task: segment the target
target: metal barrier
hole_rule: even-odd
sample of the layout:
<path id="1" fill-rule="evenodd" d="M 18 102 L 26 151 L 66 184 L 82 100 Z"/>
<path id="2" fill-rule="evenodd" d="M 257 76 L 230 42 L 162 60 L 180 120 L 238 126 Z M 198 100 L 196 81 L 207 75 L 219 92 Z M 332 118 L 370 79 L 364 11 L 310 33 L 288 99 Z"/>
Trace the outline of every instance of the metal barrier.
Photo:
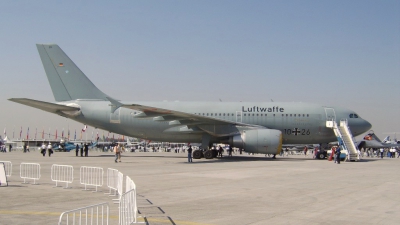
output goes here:
<path id="1" fill-rule="evenodd" d="M 25 179 L 32 179 L 34 180 L 34 184 L 38 184 L 36 182 L 36 180 L 39 180 L 41 175 L 40 172 L 40 164 L 34 163 L 21 163 L 20 166 L 20 177 L 24 179 L 24 184 L 29 183 L 25 181 L 27 180 Z"/>
<path id="2" fill-rule="evenodd" d="M 57 182 L 64 182 L 66 183 L 66 187 L 64 188 L 68 188 L 68 183 L 72 183 L 73 181 L 73 166 L 69 165 L 61 165 L 53 164 L 51 168 L 51 180 L 56 182 L 56 186 L 54 187 L 58 187 Z"/>
<path id="3" fill-rule="evenodd" d="M 122 196 L 121 196 L 119 204 L 119 225 L 129 225 L 133 223 L 137 223 L 137 215 L 136 194 L 136 187 L 133 181 L 127 176 L 127 177 L 126 181 L 130 183 L 125 186 L 130 189 L 125 192 Z"/>
<path id="4" fill-rule="evenodd" d="M 117 195 L 118 183 L 118 170 L 110 168 L 108 168 L 107 171 L 107 176 L 106 180 L 107 186 L 109 189 L 109 193 L 105 193 L 105 194 L 109 194 L 110 196 L 115 196 Z M 112 195 L 112 190 L 114 190 L 114 194 Z"/>
<path id="5" fill-rule="evenodd" d="M 104 171 L 103 173 L 103 168 L 99 167 L 93 167 L 81 166 L 80 169 L 80 183 L 85 185 L 85 190 L 87 190 L 86 187 L 87 185 L 96 187 L 96 191 L 94 192 L 97 192 L 97 187 L 99 187 L 103 185 L 103 177 Z"/>
<path id="6" fill-rule="evenodd" d="M 119 197 L 118 199 L 112 199 L 115 201 L 120 201 L 121 197 L 123 193 L 123 174 L 120 172 L 118 172 L 118 179 L 117 186 L 117 190 Z"/>
<path id="7" fill-rule="evenodd" d="M 12 171 L 12 163 L 9 161 L 0 161 L 0 163 L 4 163 L 5 167 L 6 176 L 9 177 L 11 177 Z"/>
<path id="8" fill-rule="evenodd" d="M 91 225 L 96 224 L 108 225 L 109 223 L 109 206 L 107 202 L 80 208 L 64 212 L 61 214 L 59 220 L 58 225 L 63 225 L 63 224 L 67 225 L 72 224 L 74 225 L 77 224 L 81 225 L 86 224 L 86 225 L 91 224 Z"/>
<path id="9" fill-rule="evenodd" d="M 118 187 L 117 191 L 118 189 L 118 194 L 121 196 L 123 193 L 123 173 L 119 172 L 118 173 Z"/>

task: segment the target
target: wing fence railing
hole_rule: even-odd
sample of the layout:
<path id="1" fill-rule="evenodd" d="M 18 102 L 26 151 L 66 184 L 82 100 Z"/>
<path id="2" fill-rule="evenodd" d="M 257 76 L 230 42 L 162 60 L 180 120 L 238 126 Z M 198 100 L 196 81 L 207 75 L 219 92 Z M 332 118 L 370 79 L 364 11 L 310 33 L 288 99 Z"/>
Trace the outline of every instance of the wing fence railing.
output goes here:
<path id="1" fill-rule="evenodd" d="M 55 188 L 56 187 L 58 187 L 58 182 L 65 182 L 66 184 L 65 188 L 68 188 L 68 184 L 71 184 L 73 181 L 73 166 L 69 165 L 63 165 L 53 164 L 51 168 L 51 180 L 56 182 Z"/>
<path id="2" fill-rule="evenodd" d="M 96 190 L 95 191 L 96 193 L 98 189 L 97 188 L 102 186 L 103 184 L 103 177 L 104 171 L 103 173 L 103 168 L 99 167 L 93 167 L 81 166 L 80 169 L 80 183 L 85 185 L 85 190 L 87 190 L 87 186 L 95 186 Z"/>
<path id="3" fill-rule="evenodd" d="M 98 204 L 75 209 L 64 212 L 60 215 L 58 225 L 90 225 L 109 225 L 109 204 L 107 202 Z"/>
<path id="4" fill-rule="evenodd" d="M 33 179 L 34 181 L 33 185 L 34 184 L 38 184 L 35 182 L 40 179 L 41 175 L 40 170 L 40 164 L 34 163 L 21 163 L 20 166 L 20 177 L 24 179 L 24 184 L 29 183 L 25 180 L 28 179 Z"/>

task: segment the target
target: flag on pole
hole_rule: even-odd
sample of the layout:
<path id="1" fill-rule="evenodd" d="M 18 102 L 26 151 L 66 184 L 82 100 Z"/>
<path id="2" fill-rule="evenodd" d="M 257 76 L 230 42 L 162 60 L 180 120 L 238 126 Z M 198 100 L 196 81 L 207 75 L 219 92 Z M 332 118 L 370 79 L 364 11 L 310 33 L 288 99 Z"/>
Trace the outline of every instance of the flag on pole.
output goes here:
<path id="1" fill-rule="evenodd" d="M 82 130 L 82 132 L 85 132 L 87 128 L 87 126 L 86 124 Z"/>
<path id="2" fill-rule="evenodd" d="M 29 138 L 29 128 L 28 126 L 27 133 L 27 141 Z"/>
<path id="3" fill-rule="evenodd" d="M 42 139 L 44 139 L 44 129 L 43 127 L 42 135 Z"/>
<path id="4" fill-rule="evenodd" d="M 68 128 L 68 140 L 70 137 L 70 130 Z"/>
<path id="5" fill-rule="evenodd" d="M 35 141 L 37 138 L 37 129 L 36 127 L 35 134 Z"/>
<path id="6" fill-rule="evenodd" d="M 64 138 L 64 129 L 63 127 L 62 134 L 62 138 Z"/>
<path id="7" fill-rule="evenodd" d="M 20 140 L 22 137 L 22 127 L 21 125 L 20 136 Z"/>
<path id="8" fill-rule="evenodd" d="M 4 139 L 6 136 L 6 128 L 4 128 Z"/>
<path id="9" fill-rule="evenodd" d="M 55 134 L 55 139 L 57 139 L 57 128 Z"/>
<path id="10" fill-rule="evenodd" d="M 105 141 L 104 130 L 103 131 L 103 136 L 102 134 L 103 138 L 103 141 Z"/>
<path id="11" fill-rule="evenodd" d="M 75 128 L 74 140 L 76 140 L 76 130 Z"/>

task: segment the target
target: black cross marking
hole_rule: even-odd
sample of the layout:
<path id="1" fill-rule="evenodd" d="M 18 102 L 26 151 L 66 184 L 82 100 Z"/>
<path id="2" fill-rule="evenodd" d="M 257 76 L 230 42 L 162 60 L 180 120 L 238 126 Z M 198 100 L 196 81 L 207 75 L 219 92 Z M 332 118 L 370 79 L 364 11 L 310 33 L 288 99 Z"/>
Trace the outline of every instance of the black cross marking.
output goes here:
<path id="1" fill-rule="evenodd" d="M 298 134 L 302 132 L 298 129 L 300 128 L 294 128 L 294 130 L 292 130 L 292 132 L 295 136 L 300 135 Z"/>

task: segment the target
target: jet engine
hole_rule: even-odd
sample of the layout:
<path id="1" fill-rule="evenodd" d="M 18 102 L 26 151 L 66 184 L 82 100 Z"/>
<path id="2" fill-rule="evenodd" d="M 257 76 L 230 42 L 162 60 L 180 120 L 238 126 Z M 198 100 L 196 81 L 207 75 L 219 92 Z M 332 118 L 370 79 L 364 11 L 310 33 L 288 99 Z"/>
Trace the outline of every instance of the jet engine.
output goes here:
<path id="1" fill-rule="evenodd" d="M 279 154 L 282 148 L 282 135 L 281 131 L 272 129 L 255 129 L 253 130 L 248 130 L 242 131 L 242 133 L 238 135 L 232 136 L 229 141 L 231 146 L 244 149 L 247 152 L 253 153 L 272 154 Z"/>

